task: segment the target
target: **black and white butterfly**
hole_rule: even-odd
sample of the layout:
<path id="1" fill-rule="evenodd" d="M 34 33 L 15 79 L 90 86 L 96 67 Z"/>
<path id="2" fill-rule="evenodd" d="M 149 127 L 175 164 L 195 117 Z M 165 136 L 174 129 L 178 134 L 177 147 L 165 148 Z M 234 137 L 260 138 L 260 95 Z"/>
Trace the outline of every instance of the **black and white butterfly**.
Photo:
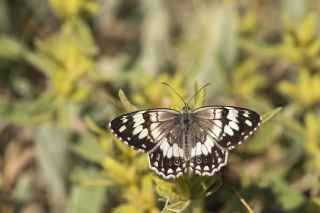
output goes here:
<path id="1" fill-rule="evenodd" d="M 162 108 L 150 109 L 133 112 L 119 116 L 110 122 L 109 126 L 114 135 L 129 146 L 139 151 L 148 153 L 150 168 L 164 178 L 177 178 L 190 171 L 202 176 L 212 176 L 224 166 L 227 164 L 229 151 L 241 144 L 251 135 L 254 133 L 261 122 L 260 114 L 248 109 L 230 106 L 208 106 L 199 108 L 192 111 L 186 103 L 181 112 L 167 108 Z"/>

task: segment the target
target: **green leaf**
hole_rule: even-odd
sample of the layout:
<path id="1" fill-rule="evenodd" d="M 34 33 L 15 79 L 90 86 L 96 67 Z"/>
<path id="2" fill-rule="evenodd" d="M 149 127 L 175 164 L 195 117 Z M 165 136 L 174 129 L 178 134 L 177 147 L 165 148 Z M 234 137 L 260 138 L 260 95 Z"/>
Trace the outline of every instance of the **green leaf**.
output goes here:
<path id="1" fill-rule="evenodd" d="M 190 199 L 190 187 L 188 183 L 187 177 L 184 176 L 179 178 L 175 180 L 165 180 L 157 176 L 154 176 L 153 180 L 155 184 L 155 189 L 158 194 L 165 199 L 167 199 L 171 202 L 185 201 Z"/>
<path id="2" fill-rule="evenodd" d="M 198 108 L 204 105 L 204 102 L 206 94 L 205 89 L 199 93 L 197 95 L 197 92 L 199 92 L 198 84 L 196 82 L 194 85 L 194 94 L 196 94 L 194 98 L 194 108 Z"/>
<path id="3" fill-rule="evenodd" d="M 80 141 L 71 147 L 72 151 L 76 153 L 82 157 L 90 161 L 97 162 L 97 163 L 102 162 L 106 154 L 103 150 L 103 147 L 99 144 L 95 138 L 89 135 L 85 135 L 87 136 L 82 136 Z"/>
<path id="4" fill-rule="evenodd" d="M 84 118 L 84 120 L 89 129 L 95 133 L 100 135 L 104 135 L 105 134 L 105 130 L 101 129 L 94 121 L 89 115 L 85 115 Z"/>
<path id="5" fill-rule="evenodd" d="M 97 47 L 96 47 L 92 33 L 88 24 L 81 19 L 71 19 L 73 20 L 68 23 L 70 24 L 75 36 L 74 37 L 78 43 L 82 45 L 79 45 L 80 48 L 83 53 L 92 55 L 97 53 Z"/>
<path id="6" fill-rule="evenodd" d="M 190 202 L 190 200 L 186 201 L 180 201 L 173 203 L 169 205 L 166 205 L 164 208 L 161 212 L 162 213 L 173 213 L 182 212 L 186 211 L 189 206 Z"/>
<path id="7" fill-rule="evenodd" d="M 103 172 L 101 172 L 98 168 L 93 165 L 92 166 L 88 166 L 83 168 L 79 166 L 74 169 L 71 174 L 71 179 L 74 184 L 76 184 L 80 185 L 84 187 L 108 187 L 113 185 L 113 182 L 107 179 L 106 178 Z"/>
<path id="8" fill-rule="evenodd" d="M 4 58 L 8 60 L 16 60 L 20 59 L 26 50 L 25 46 L 19 41 L 14 39 L 10 37 L 5 35 L 1 35 L 0 38 L 0 58 Z"/>
<path id="9" fill-rule="evenodd" d="M 268 122 L 278 114 L 282 109 L 282 107 L 279 107 L 275 109 L 262 115 L 262 125 L 263 125 Z"/>
<path id="10" fill-rule="evenodd" d="M 281 116 L 281 118 L 279 121 L 283 127 L 284 126 L 286 129 L 286 131 L 284 133 L 301 145 L 304 145 L 306 134 L 306 132 L 304 128 L 300 122 L 299 122 L 294 118 L 289 117 L 287 116 L 288 117 L 283 117 L 283 120 Z"/>
<path id="11" fill-rule="evenodd" d="M 135 106 L 129 101 L 124 92 L 120 89 L 119 92 L 119 97 L 122 104 L 126 111 L 129 112 L 137 111 L 138 110 L 136 106 Z"/>
<path id="12" fill-rule="evenodd" d="M 113 213 L 130 213 L 128 212 L 133 213 L 141 213 L 140 209 L 136 206 L 132 204 L 124 204 L 119 206 L 113 210 Z"/>
<path id="13" fill-rule="evenodd" d="M 133 167 L 130 167 L 122 162 L 118 161 L 115 159 L 111 157 L 105 157 L 104 162 L 103 160 L 102 166 L 104 167 L 105 171 L 106 174 L 109 179 L 117 183 L 125 185 L 129 185 L 135 182 L 137 177 L 136 178 L 136 173 Z"/>
<path id="14" fill-rule="evenodd" d="M 317 27 L 317 14 L 313 13 L 308 13 L 301 24 L 301 25 L 296 28 L 296 33 L 298 41 L 304 45 L 310 42 L 311 40 L 315 35 Z"/>
<path id="15" fill-rule="evenodd" d="M 106 200 L 106 195 L 105 188 L 101 187 L 88 187 L 76 185 L 72 187 L 71 192 L 69 203 L 69 207 L 68 212 L 70 213 L 89 212 L 96 213 L 101 212 L 103 205 L 105 205 L 108 200 L 107 198 Z"/>
<path id="16" fill-rule="evenodd" d="M 247 38 L 239 38 L 239 46 L 246 51 L 258 57 L 268 58 L 275 59 L 279 57 L 283 57 L 283 53 L 282 49 L 283 47 L 279 45 L 275 45 L 259 43 L 255 41 L 253 41 Z"/>
<path id="17" fill-rule="evenodd" d="M 35 141 L 36 151 L 36 157 L 41 172 L 46 181 L 48 188 L 49 192 L 53 198 L 62 199 L 66 197 L 66 179 L 68 171 L 68 143 L 66 134 L 54 124 L 42 124 L 36 131 Z"/>
<path id="18" fill-rule="evenodd" d="M 285 182 L 283 180 L 274 178 L 271 181 L 271 185 L 272 189 L 277 196 L 279 201 L 282 205 L 284 209 L 288 211 L 291 210 L 292 210 L 300 206 L 305 200 L 302 194 L 297 190 L 293 188 Z"/>
<path id="19" fill-rule="evenodd" d="M 247 147 L 246 152 L 253 154 L 264 153 L 265 153 L 265 151 L 271 144 L 276 139 L 277 135 L 278 137 L 276 129 L 278 128 L 279 124 L 275 122 L 274 122 L 264 126 L 262 127 L 264 128 L 260 128 L 258 132 L 254 137 L 250 139 L 250 143 L 247 144 Z"/>
<path id="20" fill-rule="evenodd" d="M 51 94 L 45 93 L 37 99 L 33 101 L 12 100 L 5 98 L 0 98 L 0 118 L 2 123 L 8 123 L 28 126 L 37 124 L 42 123 L 49 120 L 52 115 L 52 111 L 54 110 L 57 105 L 56 98 Z"/>
<path id="21" fill-rule="evenodd" d="M 194 199 L 198 199 L 203 198 L 212 194 L 218 190 L 220 188 L 221 184 L 221 179 L 219 175 L 209 176 L 203 176 L 193 175 L 191 178 L 191 198 Z"/>

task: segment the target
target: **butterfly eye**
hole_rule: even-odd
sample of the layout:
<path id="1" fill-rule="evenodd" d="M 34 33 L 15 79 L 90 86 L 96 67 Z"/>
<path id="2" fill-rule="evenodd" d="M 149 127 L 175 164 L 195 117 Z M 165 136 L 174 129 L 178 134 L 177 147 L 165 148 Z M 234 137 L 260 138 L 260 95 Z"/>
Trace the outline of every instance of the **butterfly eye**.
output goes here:
<path id="1" fill-rule="evenodd" d="M 204 163 L 208 163 L 208 159 L 206 158 L 203 159 Z"/>
<path id="2" fill-rule="evenodd" d="M 168 165 L 171 166 L 173 165 L 173 160 L 172 159 L 168 161 Z"/>

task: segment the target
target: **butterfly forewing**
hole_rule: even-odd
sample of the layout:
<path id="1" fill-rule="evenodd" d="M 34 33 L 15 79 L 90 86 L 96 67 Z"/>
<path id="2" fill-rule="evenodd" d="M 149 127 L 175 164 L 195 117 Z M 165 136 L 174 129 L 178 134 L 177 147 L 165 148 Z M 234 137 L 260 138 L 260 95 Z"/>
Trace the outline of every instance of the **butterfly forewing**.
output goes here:
<path id="1" fill-rule="evenodd" d="M 215 141 L 221 148 L 230 150 L 241 144 L 251 135 L 254 133 L 261 122 L 261 118 L 259 114 L 251 110 L 243 108 L 236 107 L 212 106 L 197 109 L 193 111 L 194 122 L 212 137 Z"/>
<path id="2" fill-rule="evenodd" d="M 125 114 L 114 119 L 110 123 L 110 128 L 113 133 L 122 141 L 126 144 L 135 149 L 142 152 L 148 152 L 164 137 L 176 126 L 176 120 L 179 119 L 179 112 L 174 110 L 169 109 L 165 109 L 159 108 L 160 109 L 144 110 L 138 111 Z"/>

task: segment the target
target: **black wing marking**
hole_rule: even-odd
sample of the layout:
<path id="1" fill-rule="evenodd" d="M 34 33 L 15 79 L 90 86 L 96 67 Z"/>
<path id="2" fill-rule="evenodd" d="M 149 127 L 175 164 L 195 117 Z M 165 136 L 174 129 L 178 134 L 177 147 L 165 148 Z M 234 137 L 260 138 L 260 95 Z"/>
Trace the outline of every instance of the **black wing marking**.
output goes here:
<path id="1" fill-rule="evenodd" d="M 191 149 L 189 165 L 190 170 L 197 174 L 201 176 L 211 176 L 218 172 L 221 168 L 227 164 L 228 155 L 228 151 L 220 147 L 211 136 L 207 134 L 199 127 L 193 126 L 190 133 L 190 136 L 194 141 L 193 147 Z"/>
<path id="2" fill-rule="evenodd" d="M 208 106 L 210 107 L 205 107 L 194 110 L 192 114 L 193 116 L 193 121 L 205 131 L 221 148 L 230 150 L 241 144 L 251 135 L 256 131 L 258 126 L 260 126 L 261 122 L 261 116 L 257 113 L 251 110 L 243 108 L 226 106 Z"/>
<path id="3" fill-rule="evenodd" d="M 179 112 L 171 109 L 160 108 L 158 109 L 142 110 L 125 114 L 114 119 L 110 122 L 109 126 L 113 134 L 126 144 L 131 147 L 139 151 L 143 152 L 147 152 L 154 148 L 157 143 L 158 142 L 169 133 L 169 130 L 174 128 L 179 120 Z"/>
<path id="4" fill-rule="evenodd" d="M 178 126 L 169 133 L 167 137 L 163 137 L 157 146 L 155 150 L 148 154 L 149 160 L 149 167 L 159 175 L 166 179 L 173 178 L 177 178 L 183 175 L 187 170 L 187 162 L 185 159 L 183 149 L 179 146 L 181 139 L 181 132 Z"/>

